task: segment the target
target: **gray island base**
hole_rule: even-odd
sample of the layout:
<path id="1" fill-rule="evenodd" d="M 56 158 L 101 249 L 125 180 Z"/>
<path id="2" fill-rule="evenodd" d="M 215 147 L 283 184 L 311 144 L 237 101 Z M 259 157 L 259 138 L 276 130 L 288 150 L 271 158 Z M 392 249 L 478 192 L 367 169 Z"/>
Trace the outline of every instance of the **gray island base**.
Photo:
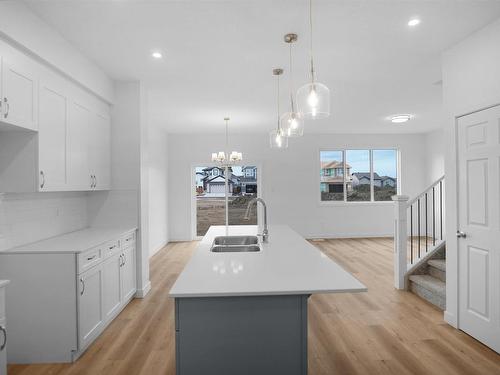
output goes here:
<path id="1" fill-rule="evenodd" d="M 309 295 L 272 295 L 268 296 L 175 298 L 176 354 L 176 375 L 307 375 L 307 303 Z"/>
<path id="2" fill-rule="evenodd" d="M 222 236 L 255 236 L 258 232 L 257 226 L 211 226 L 171 289 L 169 296 L 175 299 L 176 351 L 176 375 L 307 375 L 307 303 L 310 295 L 321 293 L 356 293 L 368 290 L 357 279 L 287 226 L 273 225 L 269 227 L 269 242 L 258 242 L 261 251 L 245 252 L 216 252 L 210 251 L 216 238 Z"/>

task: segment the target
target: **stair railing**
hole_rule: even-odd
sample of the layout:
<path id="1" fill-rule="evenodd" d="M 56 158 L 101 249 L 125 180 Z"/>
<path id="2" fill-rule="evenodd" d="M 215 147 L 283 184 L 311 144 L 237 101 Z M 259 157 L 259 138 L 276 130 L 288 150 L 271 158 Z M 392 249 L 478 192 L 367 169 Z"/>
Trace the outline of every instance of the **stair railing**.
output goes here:
<path id="1" fill-rule="evenodd" d="M 396 289 L 405 289 L 405 276 L 409 270 L 419 265 L 428 253 L 434 250 L 444 242 L 445 238 L 444 211 L 445 213 L 444 198 L 445 178 L 442 176 L 420 194 L 410 200 L 409 196 L 401 195 L 396 195 L 391 198 L 395 203 L 395 226 L 394 249 L 395 254 L 394 261 L 394 281 Z"/>

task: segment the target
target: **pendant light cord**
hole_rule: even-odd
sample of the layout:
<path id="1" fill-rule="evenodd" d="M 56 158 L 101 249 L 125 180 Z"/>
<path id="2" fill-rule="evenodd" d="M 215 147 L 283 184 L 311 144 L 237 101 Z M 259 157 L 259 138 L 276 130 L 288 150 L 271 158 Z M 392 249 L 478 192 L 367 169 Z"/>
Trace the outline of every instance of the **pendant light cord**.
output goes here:
<path id="1" fill-rule="evenodd" d="M 313 84 L 315 80 L 315 75 L 313 59 L 313 28 L 312 7 L 312 0 L 309 0 L 309 13 L 310 33 L 310 53 L 311 73 L 311 78 Z"/>
<path id="2" fill-rule="evenodd" d="M 280 75 L 277 75 L 277 126 L 278 124 L 277 129 L 279 133 L 281 132 L 280 121 L 280 94 Z"/>
<path id="3" fill-rule="evenodd" d="M 292 59 L 292 43 L 289 43 L 289 64 L 290 70 L 289 74 L 290 80 L 290 92 L 291 108 L 291 112 L 294 113 L 295 113 L 295 108 L 293 96 L 293 78 Z"/>
<path id="4" fill-rule="evenodd" d="M 228 121 L 227 119 L 225 120 L 226 124 L 226 149 L 227 157 L 229 157 L 229 148 L 228 144 L 229 146 L 228 139 Z"/>

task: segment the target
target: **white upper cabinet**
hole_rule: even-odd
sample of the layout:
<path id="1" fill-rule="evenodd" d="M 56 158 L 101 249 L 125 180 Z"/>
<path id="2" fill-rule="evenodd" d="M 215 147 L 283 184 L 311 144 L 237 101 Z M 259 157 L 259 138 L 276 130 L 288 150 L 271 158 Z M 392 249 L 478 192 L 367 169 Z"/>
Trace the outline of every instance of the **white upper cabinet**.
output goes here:
<path id="1" fill-rule="evenodd" d="M 111 133 L 110 120 L 108 116 L 94 113 L 91 126 L 92 127 L 91 134 L 89 141 L 90 157 L 90 169 L 94 182 L 94 190 L 108 190 L 110 186 L 111 175 L 110 170 L 110 161 L 111 155 L 110 151 L 111 145 L 111 141 L 110 137 Z"/>
<path id="2" fill-rule="evenodd" d="M 12 64 L 4 59 L 2 59 L 1 76 L 1 102 L 1 121 L 5 123 L 25 129 L 34 130 L 38 130 L 38 112 L 37 108 L 38 104 L 38 87 L 36 75 L 20 65 Z"/>
<path id="3" fill-rule="evenodd" d="M 71 100 L 69 107 L 69 121 L 67 131 L 67 170 L 68 186 L 70 190 L 89 190 L 93 189 L 94 182 L 91 176 L 89 157 L 91 150 L 89 147 L 92 127 L 91 116 L 91 112 L 88 106 L 80 101 Z"/>
<path id="4" fill-rule="evenodd" d="M 28 56 L 1 43 L 0 38 L 0 192 L 31 192 L 109 190 L 111 183 L 111 128 L 109 104 L 102 101 L 71 80 Z"/>
<path id="5" fill-rule="evenodd" d="M 68 122 L 68 104 L 67 87 L 62 79 L 54 78 L 50 79 L 43 79 L 40 81 L 39 94 L 39 116 L 38 121 L 39 125 L 38 148 L 39 190 L 44 191 L 65 190 L 66 186 L 66 134 Z"/>

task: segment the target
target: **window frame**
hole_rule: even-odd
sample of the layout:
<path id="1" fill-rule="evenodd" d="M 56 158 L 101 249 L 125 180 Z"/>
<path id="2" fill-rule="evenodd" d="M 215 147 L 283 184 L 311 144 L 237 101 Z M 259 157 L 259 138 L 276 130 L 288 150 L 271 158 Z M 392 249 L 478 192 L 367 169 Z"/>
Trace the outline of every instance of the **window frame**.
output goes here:
<path id="1" fill-rule="evenodd" d="M 318 179 L 317 192 L 319 189 L 318 200 L 320 206 L 368 205 L 383 205 L 392 204 L 393 201 L 375 201 L 373 177 L 374 177 L 374 170 L 373 151 L 378 150 L 392 150 L 396 152 L 396 194 L 400 196 L 401 188 L 401 152 L 399 147 L 393 146 L 374 146 L 370 147 L 359 147 L 339 148 L 335 147 L 329 148 L 320 148 L 317 154 L 316 169 L 319 165 L 319 171 L 321 172 L 321 152 L 341 152 L 343 164 L 343 173 L 344 189 L 343 187 L 344 199 L 341 201 L 323 201 L 321 198 L 321 173 L 318 174 Z M 346 176 L 347 176 L 346 171 L 346 150 L 362 150 L 369 151 L 370 175 L 370 201 L 347 201 Z"/>

